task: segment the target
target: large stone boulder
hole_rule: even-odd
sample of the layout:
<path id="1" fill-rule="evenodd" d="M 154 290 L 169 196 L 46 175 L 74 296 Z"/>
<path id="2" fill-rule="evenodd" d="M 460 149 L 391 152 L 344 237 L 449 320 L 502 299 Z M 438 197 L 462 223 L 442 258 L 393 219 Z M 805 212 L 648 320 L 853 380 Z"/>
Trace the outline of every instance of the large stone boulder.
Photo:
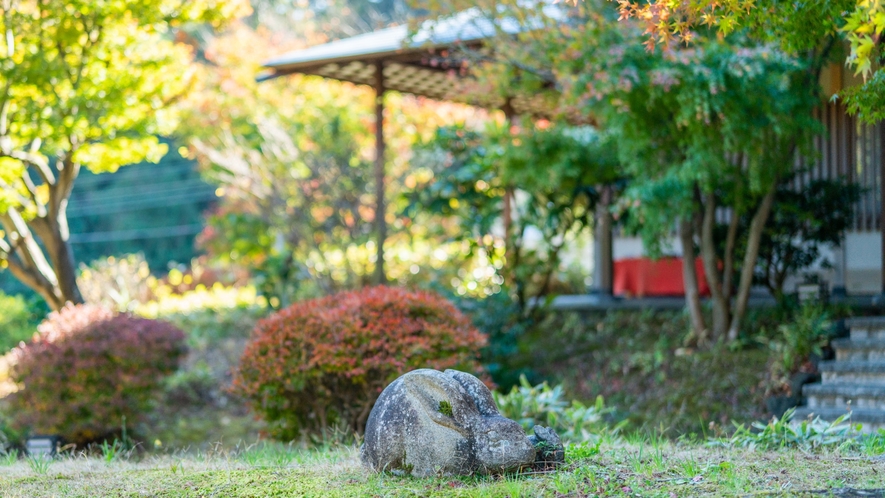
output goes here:
<path id="1" fill-rule="evenodd" d="M 361 455 L 364 465 L 376 471 L 394 471 L 420 476 L 504 472 L 533 465 L 537 453 L 519 423 L 501 416 L 488 389 L 477 377 L 455 370 L 440 371 L 429 369 L 420 369 L 405 374 L 393 382 L 382 392 L 368 418 Z"/>

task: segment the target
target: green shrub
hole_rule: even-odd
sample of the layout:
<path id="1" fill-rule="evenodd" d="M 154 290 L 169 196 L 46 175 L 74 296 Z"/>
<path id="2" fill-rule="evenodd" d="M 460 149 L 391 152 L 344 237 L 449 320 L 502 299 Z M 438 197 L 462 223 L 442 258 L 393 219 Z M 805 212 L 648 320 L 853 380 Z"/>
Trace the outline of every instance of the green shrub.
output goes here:
<path id="1" fill-rule="evenodd" d="M 259 322 L 243 355 L 239 370 L 234 380 L 234 390 L 248 399 L 269 424 L 272 436 L 290 441 L 301 435 L 326 435 L 329 429 L 338 428 L 361 433 L 371 408 L 383 388 L 401 374 L 417 368 L 455 368 L 476 372 L 478 351 L 485 345 L 485 339 L 453 305 L 436 294 L 384 287 L 375 287 L 297 303 Z"/>
<path id="2" fill-rule="evenodd" d="M 40 311 L 36 310 L 20 295 L 6 295 L 0 291 L 0 354 L 4 353 L 18 345 L 20 342 L 29 340 L 36 333 Z"/>
<path id="3" fill-rule="evenodd" d="M 244 339 L 248 338 L 257 321 L 267 315 L 267 309 L 259 307 L 234 307 L 225 309 L 204 308 L 181 312 L 175 312 L 163 314 L 157 317 L 169 322 L 186 331 L 190 346 L 196 348 L 205 348 L 227 339 Z"/>
<path id="4" fill-rule="evenodd" d="M 796 448 L 805 452 L 827 446 L 853 445 L 861 441 L 870 441 L 869 437 L 860 437 L 859 430 L 862 427 L 858 424 L 850 424 L 850 413 L 841 416 L 832 422 L 828 422 L 817 417 L 799 422 L 792 419 L 796 408 L 790 408 L 781 418 L 775 417 L 766 424 L 755 422 L 749 428 L 742 424 L 736 425 L 735 433 L 729 438 L 714 439 L 709 442 L 712 446 L 740 447 L 763 451 L 788 448 Z"/>
<path id="5" fill-rule="evenodd" d="M 769 347 L 771 354 L 769 369 L 771 377 L 770 391 L 775 394 L 791 394 L 790 377 L 797 372 L 813 373 L 817 370 L 811 360 L 812 355 L 821 356 L 823 348 L 831 338 L 833 330 L 829 312 L 822 304 L 810 302 L 802 305 L 786 322 L 779 325 L 773 338 L 766 337 L 764 332 L 758 336 L 758 340 Z"/>
<path id="6" fill-rule="evenodd" d="M 14 426 L 39 433 L 60 435 L 72 443 L 85 444 L 114 434 L 126 424 L 137 424 L 150 408 L 153 398 L 160 391 L 164 377 L 174 372 L 186 352 L 184 332 L 165 322 L 134 317 L 124 314 L 116 314 L 104 308 L 86 305 L 70 306 L 51 314 L 39 327 L 39 334 L 32 341 L 13 350 L 10 356 L 10 377 L 21 389 L 9 396 L 9 406 Z"/>
<path id="7" fill-rule="evenodd" d="M 605 419 L 612 411 L 605 407 L 602 396 L 598 396 L 594 405 L 588 406 L 578 401 L 566 402 L 562 386 L 551 387 L 545 382 L 533 387 L 523 375 L 520 379 L 520 386 L 514 386 L 508 394 L 493 393 L 498 408 L 504 416 L 517 421 L 529 432 L 536 424 L 553 428 L 564 442 L 580 443 L 592 440 L 602 433 L 617 432 L 623 425 L 611 428 Z"/>

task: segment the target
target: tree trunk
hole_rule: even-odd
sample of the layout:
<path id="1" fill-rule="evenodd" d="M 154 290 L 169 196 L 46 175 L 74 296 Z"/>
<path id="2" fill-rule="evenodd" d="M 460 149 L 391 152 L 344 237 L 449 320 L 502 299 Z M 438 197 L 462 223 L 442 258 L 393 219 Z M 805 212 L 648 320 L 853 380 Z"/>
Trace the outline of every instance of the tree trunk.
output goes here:
<path id="1" fill-rule="evenodd" d="M 63 210 L 52 234 L 52 239 L 43 241 L 57 277 L 59 291 L 64 302 L 71 302 L 75 304 L 83 304 L 83 299 L 76 280 L 76 269 L 72 250 L 69 241 L 69 236 L 67 226 L 66 214 Z"/>
<path id="2" fill-rule="evenodd" d="M 689 338 L 689 342 L 699 345 L 706 343 L 709 339 L 709 333 L 704 322 L 698 287 L 698 281 L 694 263 L 695 257 L 693 243 L 693 226 L 691 220 L 682 220 L 680 224 L 679 234 L 683 250 L 683 276 L 686 302 L 690 315 L 693 335 Z"/>
<path id="3" fill-rule="evenodd" d="M 58 280 L 59 291 L 64 302 L 70 302 L 74 304 L 81 304 L 84 302 L 76 280 L 76 271 L 72 252 L 69 243 L 65 240 L 58 240 L 51 249 L 47 249 L 52 253 L 50 257 L 53 260 L 57 260 L 55 270 Z"/>
<path id="4" fill-rule="evenodd" d="M 701 245 L 701 254 L 708 284 L 711 290 L 713 309 L 712 338 L 718 340 L 726 336 L 729 320 L 729 302 L 727 294 L 723 287 L 718 268 L 718 261 L 713 232 L 715 221 L 715 195 L 711 192 L 704 201 L 704 212 L 702 224 Z"/>
<path id="5" fill-rule="evenodd" d="M 37 212 L 36 216 L 26 221 L 19 208 L 11 207 L 4 213 L 0 213 L 0 224 L 6 233 L 6 238 L 0 238 L 0 254 L 5 260 L 11 273 L 23 283 L 42 296 L 52 310 L 58 310 L 68 302 L 79 304 L 84 302 L 76 281 L 76 269 L 70 245 L 66 209 L 74 182 L 79 172 L 79 165 L 70 160 L 70 155 L 57 163 L 57 177 L 46 164 L 28 163 L 36 167 L 44 183 L 48 187 L 49 199 L 45 204 L 39 201 L 34 184 L 25 182 L 32 192 L 31 201 Z"/>
<path id="6" fill-rule="evenodd" d="M 56 273 L 37 241 L 34 233 L 18 211 L 14 208 L 9 208 L 7 212 L 0 216 L 0 224 L 6 232 L 10 243 L 0 238 L 0 249 L 11 272 L 17 278 L 44 298 L 51 309 L 56 310 L 64 306 L 65 300 L 60 290 Z M 36 221 L 46 221 L 39 217 Z"/>
<path id="7" fill-rule="evenodd" d="M 737 339 L 743 317 L 746 313 L 753 277 L 753 270 L 757 261 L 762 234 L 773 204 L 776 190 L 776 182 L 773 182 L 754 215 L 749 230 L 746 252 L 743 263 L 739 287 L 737 292 L 735 306 L 728 332 L 728 340 L 733 341 Z"/>

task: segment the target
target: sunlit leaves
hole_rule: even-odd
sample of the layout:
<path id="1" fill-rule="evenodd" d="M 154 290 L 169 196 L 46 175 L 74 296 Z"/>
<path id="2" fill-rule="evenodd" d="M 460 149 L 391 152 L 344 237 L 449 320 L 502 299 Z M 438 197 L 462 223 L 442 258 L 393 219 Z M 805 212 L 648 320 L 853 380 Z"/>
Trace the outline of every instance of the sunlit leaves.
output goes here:
<path id="1" fill-rule="evenodd" d="M 84 164 L 89 165 L 94 172 L 115 172 L 119 167 L 143 161 L 157 163 L 168 150 L 168 145 L 159 142 L 158 138 L 154 136 L 149 136 L 136 139 L 121 137 L 103 142 L 89 143 L 78 149 L 74 155 L 74 161 Z"/>
<path id="2" fill-rule="evenodd" d="M 873 72 L 875 63 L 879 55 L 879 40 L 885 28 L 885 6 L 880 1 L 864 0 L 858 0 L 856 7 L 845 19 L 845 24 L 842 29 L 850 43 L 851 51 L 847 61 L 854 67 L 856 72 L 863 75 L 866 80 Z"/>
<path id="3" fill-rule="evenodd" d="M 15 39 L 15 64 L 4 66 L 0 79 L 9 85 L 10 107 L 8 133 L 14 144 L 22 146 L 39 138 L 42 152 L 49 157 L 62 157 L 87 144 L 103 142 L 104 154 L 82 153 L 83 165 L 103 172 L 119 167 L 92 162 L 112 152 L 120 158 L 130 153 L 118 148 L 142 145 L 139 136 L 171 133 L 175 123 L 170 113 L 161 111 L 185 92 L 191 78 L 189 48 L 173 43 L 160 29 L 166 20 L 145 12 L 146 4 L 158 9 L 157 2 L 78 2 L 41 3 L 23 2 L 6 16 L 3 26 Z M 117 140 L 120 134 L 134 137 L 136 141 Z"/>
<path id="4" fill-rule="evenodd" d="M 488 262 L 498 285 L 505 282 L 513 288 L 521 302 L 529 295 L 542 295 L 548 290 L 541 281 L 559 267 L 559 248 L 590 223 L 599 194 L 597 188 L 612 183 L 620 177 L 616 146 L 609 136 L 600 134 L 590 127 L 573 127 L 541 121 L 536 125 L 527 120 L 521 126 L 489 125 L 483 133 L 460 126 L 441 127 L 432 139 L 418 146 L 413 164 L 418 167 L 415 182 L 407 196 L 410 202 L 406 210 L 408 216 L 432 220 L 424 224 L 437 225 L 439 220 L 454 221 L 461 230 L 448 234 L 449 238 L 468 247 L 465 257 Z M 538 233 L 541 244 L 525 243 L 529 232 Z M 500 221 L 510 215 L 513 224 L 502 233 Z M 506 209 L 508 191 L 516 200 Z"/>
<path id="5" fill-rule="evenodd" d="M 80 301 L 69 251 L 64 207 L 81 166 L 96 172 L 111 172 L 122 166 L 144 160 L 157 162 L 165 151 L 156 138 L 170 135 L 178 124 L 174 104 L 191 90 L 194 78 L 191 48 L 177 41 L 175 28 L 192 23 L 209 23 L 216 26 L 232 16 L 248 13 L 248 3 L 244 0 L 9 0 L 0 7 L 0 53 L 0 158 L 6 158 L 5 173 L 16 165 L 15 175 L 0 184 L 0 206 L 10 214 L 0 221 L 5 226 L 7 239 L 27 240 L 6 263 L 18 277 L 32 286 L 56 309 L 66 301 Z"/>
<path id="6" fill-rule="evenodd" d="M 682 41 L 694 30 L 712 29 L 721 36 L 742 30 L 758 41 L 776 43 L 789 53 L 819 56 L 844 39 L 851 49 L 845 62 L 867 81 L 879 74 L 879 60 L 882 55 L 880 42 L 885 26 L 885 4 L 876 0 L 817 0 L 805 2 L 782 2 L 775 0 L 706 0 L 680 1 L 656 0 L 646 3 L 627 0 L 617 0 L 621 19 L 632 19 L 644 26 L 649 48 L 658 43 L 669 45 L 675 35 Z M 841 95 L 846 101 L 852 114 L 858 114 L 861 119 L 871 123 L 880 113 L 876 104 L 881 99 L 878 84 L 849 87 Z"/>
<path id="7" fill-rule="evenodd" d="M 26 194 L 26 190 L 21 181 L 21 176 L 24 171 L 24 166 L 21 162 L 11 158 L 5 157 L 0 157 L 0 212 L 4 212 L 11 207 L 20 203 L 20 199 Z"/>

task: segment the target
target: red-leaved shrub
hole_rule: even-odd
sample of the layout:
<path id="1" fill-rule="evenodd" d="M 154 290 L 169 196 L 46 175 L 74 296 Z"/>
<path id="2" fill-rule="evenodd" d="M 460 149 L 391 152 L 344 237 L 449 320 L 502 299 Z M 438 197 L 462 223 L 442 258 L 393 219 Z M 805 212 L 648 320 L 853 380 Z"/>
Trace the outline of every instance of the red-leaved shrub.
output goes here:
<path id="1" fill-rule="evenodd" d="M 118 432 L 122 428 L 124 417 L 127 425 L 137 423 L 149 409 L 164 377 L 175 371 L 186 352 L 185 334 L 169 323 L 114 313 L 101 307 L 85 305 L 69 306 L 50 314 L 38 328 L 39 333 L 32 341 L 13 350 L 10 354 L 10 377 L 21 389 L 10 396 L 9 408 L 17 428 L 43 434 L 57 434 L 74 443 L 85 444 Z"/>
<path id="2" fill-rule="evenodd" d="M 370 410 L 382 389 L 399 375 L 417 368 L 457 368 L 471 372 L 479 371 L 477 356 L 487 339 L 452 304 L 436 294 L 381 286 L 297 303 L 258 323 L 243 355 L 232 389 L 248 399 L 256 411 L 268 422 L 270 435 L 285 440 L 295 439 L 302 434 L 318 435 L 333 427 L 362 432 Z"/>

